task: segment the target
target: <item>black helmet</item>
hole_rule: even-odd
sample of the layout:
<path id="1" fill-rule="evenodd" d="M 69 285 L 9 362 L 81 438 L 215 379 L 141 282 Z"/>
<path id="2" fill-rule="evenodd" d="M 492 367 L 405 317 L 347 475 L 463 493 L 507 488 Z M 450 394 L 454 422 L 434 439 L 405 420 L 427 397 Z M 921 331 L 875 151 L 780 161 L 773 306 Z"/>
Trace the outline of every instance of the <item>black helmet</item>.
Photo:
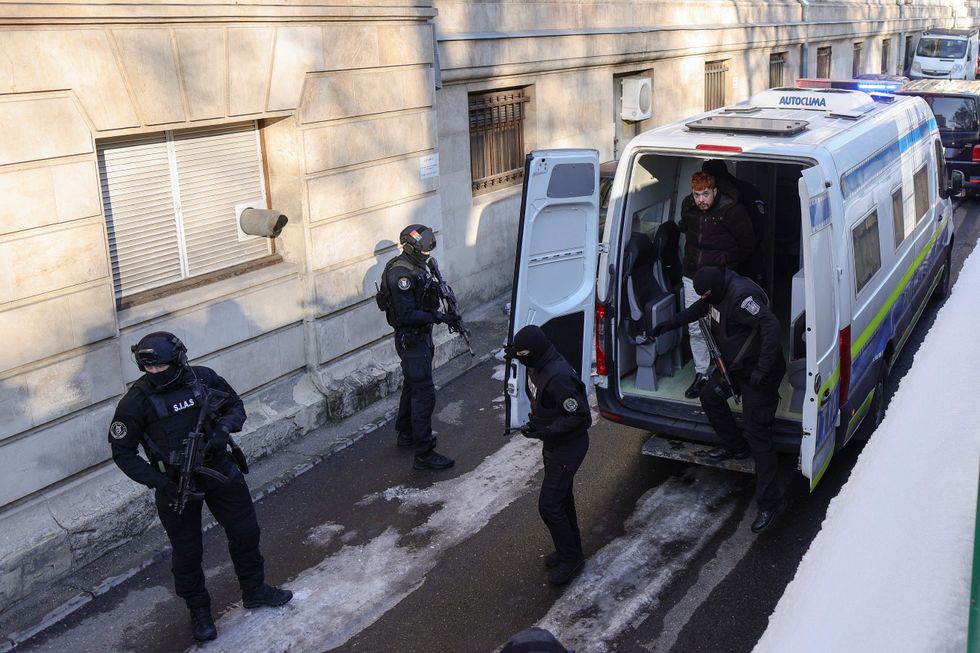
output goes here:
<path id="1" fill-rule="evenodd" d="M 176 336 L 168 332 L 153 332 L 145 336 L 135 345 L 130 348 L 140 371 L 144 372 L 151 385 L 159 391 L 168 388 L 181 378 L 184 369 L 187 365 L 186 347 Z M 149 372 L 145 369 L 147 365 L 169 365 L 166 370 L 159 372 Z"/>
<path id="2" fill-rule="evenodd" d="M 407 254 L 411 257 L 424 263 L 428 257 L 430 252 L 436 247 L 436 239 L 434 233 L 429 227 L 419 224 L 412 224 L 405 228 L 400 234 L 400 243 Z"/>

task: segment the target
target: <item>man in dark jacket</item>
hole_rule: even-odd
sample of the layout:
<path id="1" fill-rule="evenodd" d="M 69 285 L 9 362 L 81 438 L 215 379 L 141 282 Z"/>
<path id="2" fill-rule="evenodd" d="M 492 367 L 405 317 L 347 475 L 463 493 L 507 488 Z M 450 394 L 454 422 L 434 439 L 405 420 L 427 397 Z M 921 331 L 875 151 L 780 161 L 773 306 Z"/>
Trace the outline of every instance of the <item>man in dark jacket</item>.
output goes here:
<path id="1" fill-rule="evenodd" d="M 743 206 L 752 226 L 754 236 L 756 240 L 756 254 L 742 261 L 738 272 L 763 286 L 764 274 L 764 269 L 762 257 L 758 255 L 759 245 L 764 237 L 765 225 L 765 203 L 761 194 L 755 186 L 749 182 L 738 178 L 730 173 L 725 162 L 719 159 L 706 160 L 702 165 L 702 170 L 714 176 L 719 192 L 730 196 Z"/>
<path id="2" fill-rule="evenodd" d="M 777 478 L 777 460 L 771 429 L 780 398 L 778 390 L 786 368 L 781 345 L 779 321 L 768 307 L 764 292 L 752 281 L 729 270 L 713 266 L 700 268 L 693 278 L 693 285 L 699 300 L 669 320 L 655 326 L 651 334 L 655 337 L 666 331 L 710 316 L 711 333 L 727 366 L 731 387 L 717 368 L 702 388 L 699 397 L 704 411 L 723 446 L 710 450 L 705 456 L 710 460 L 743 459 L 752 454 L 756 470 L 756 499 L 759 512 L 750 529 L 757 534 L 770 526 L 782 507 L 782 497 Z M 744 432 L 737 426 L 727 401 L 733 393 L 741 394 Z"/>
<path id="3" fill-rule="evenodd" d="M 403 383 L 398 412 L 395 422 L 398 446 L 414 446 L 414 470 L 440 470 L 453 467 L 454 460 L 435 451 L 436 441 L 431 429 L 431 417 L 435 404 L 435 391 L 432 374 L 433 356 L 432 325 L 440 323 L 450 323 L 460 318 L 439 312 L 438 285 L 428 265 L 431 252 L 436 247 L 436 239 L 432 230 L 425 225 L 413 224 L 405 228 L 400 235 L 401 253 L 387 263 L 382 276 L 381 290 L 387 297 L 388 308 L 386 314 L 389 324 L 394 327 L 396 350 L 401 360 Z"/>
<path id="4" fill-rule="evenodd" d="M 697 172 L 691 177 L 692 194 L 683 199 L 679 227 L 686 236 L 685 251 L 682 266 L 686 306 L 690 306 L 700 298 L 693 287 L 693 275 L 703 266 L 715 266 L 737 270 L 742 262 L 753 254 L 755 247 L 755 239 L 750 221 L 743 207 L 735 199 L 719 191 L 714 177 L 706 172 Z M 697 397 L 707 378 L 706 374 L 709 364 L 709 356 L 702 337 L 696 326 L 689 328 L 691 349 L 695 367 L 695 377 L 684 395 L 689 398 Z"/>
<path id="5" fill-rule="evenodd" d="M 555 548 L 554 552 L 545 557 L 545 565 L 549 568 L 548 581 L 555 585 L 565 584 L 577 575 L 585 563 L 573 494 L 574 477 L 586 454 L 589 446 L 588 428 L 591 424 L 591 413 L 584 385 L 575 370 L 557 351 L 541 329 L 529 324 L 517 332 L 507 353 L 525 365 L 528 371 L 532 411 L 521 431 L 525 437 L 542 440 L 545 474 L 539 497 L 539 513 L 550 532 Z"/>
<path id="6" fill-rule="evenodd" d="M 191 614 L 193 638 L 201 642 L 217 637 L 202 565 L 201 511 L 204 502 L 227 535 L 229 549 L 246 608 L 284 605 L 293 597 L 291 592 L 265 584 L 264 561 L 259 548 L 260 531 L 250 493 L 242 474 L 228 450 L 232 442 L 230 433 L 240 431 L 246 418 L 243 402 L 227 382 L 208 367 L 188 366 L 184 344 L 170 332 L 154 332 L 143 337 L 132 349 L 138 368 L 144 372 L 118 404 L 108 431 L 113 461 L 130 479 L 154 489 L 157 513 L 172 545 L 172 571 L 177 595 L 184 599 Z M 204 464 L 207 473 L 194 474 L 194 488 L 204 496 L 189 501 L 178 514 L 178 485 L 180 469 L 175 456 L 182 454 L 187 436 L 197 426 L 200 411 L 210 409 L 202 425 L 207 436 Z M 140 457 L 138 447 L 142 446 L 146 458 Z"/>

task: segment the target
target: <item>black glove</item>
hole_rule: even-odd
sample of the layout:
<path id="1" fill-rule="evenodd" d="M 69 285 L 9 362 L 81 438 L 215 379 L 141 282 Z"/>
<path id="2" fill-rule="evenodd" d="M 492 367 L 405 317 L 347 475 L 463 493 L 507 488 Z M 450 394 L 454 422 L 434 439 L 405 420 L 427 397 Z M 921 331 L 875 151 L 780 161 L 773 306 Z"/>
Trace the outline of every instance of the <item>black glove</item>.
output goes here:
<path id="1" fill-rule="evenodd" d="M 460 317 L 455 314 L 440 312 L 435 312 L 436 319 L 436 323 L 439 324 L 455 325 L 460 321 Z"/>
<path id="2" fill-rule="evenodd" d="M 520 432 L 524 437 L 532 439 L 540 439 L 541 437 L 537 430 L 533 428 L 533 426 L 529 424 L 523 424 L 520 428 Z"/>
<path id="3" fill-rule="evenodd" d="M 168 505 L 176 504 L 178 499 L 178 487 L 176 483 L 168 478 L 167 478 L 163 484 L 159 488 L 159 489 L 166 499 Z"/>
<path id="4" fill-rule="evenodd" d="M 659 336 L 666 331 L 672 329 L 667 321 L 656 324 L 651 331 L 651 337 L 655 338 Z"/>
<path id="5" fill-rule="evenodd" d="M 209 435 L 206 447 L 206 454 L 219 453 L 225 451 L 230 443 L 231 435 L 224 424 L 215 424 Z"/>
<path id="6" fill-rule="evenodd" d="M 754 370 L 751 374 L 749 384 L 754 387 L 758 387 L 762 384 L 766 374 L 759 370 Z"/>

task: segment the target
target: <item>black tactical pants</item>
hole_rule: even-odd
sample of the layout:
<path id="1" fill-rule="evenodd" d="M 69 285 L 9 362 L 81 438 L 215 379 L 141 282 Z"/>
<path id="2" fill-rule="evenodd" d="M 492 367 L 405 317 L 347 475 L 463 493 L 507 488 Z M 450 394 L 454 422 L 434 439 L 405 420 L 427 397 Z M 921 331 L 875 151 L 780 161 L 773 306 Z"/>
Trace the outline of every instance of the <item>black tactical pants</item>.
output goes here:
<path id="1" fill-rule="evenodd" d="M 264 560 L 259 549 L 260 530 L 253 504 L 245 479 L 229 457 L 225 456 L 223 460 L 212 465 L 220 472 L 230 477 L 226 483 L 200 475 L 196 477 L 197 488 L 205 493 L 205 501 L 217 521 L 225 529 L 229 551 L 242 592 L 246 594 L 260 588 L 264 582 Z M 203 549 L 201 523 L 202 502 L 190 501 L 181 515 L 177 515 L 168 504 L 166 497 L 158 490 L 156 494 L 156 506 L 161 522 L 167 533 L 172 546 L 172 568 L 176 594 L 185 600 L 188 608 L 210 606 L 210 596 L 206 588 L 202 562 Z"/>
<path id="2" fill-rule="evenodd" d="M 744 451 L 748 447 L 754 460 L 756 471 L 756 502 L 760 510 L 776 510 L 782 497 L 777 478 L 778 460 L 774 447 L 771 429 L 779 402 L 779 380 L 753 387 L 747 379 L 735 374 L 731 377 L 734 385 L 741 390 L 744 432 L 737 425 L 727 401 L 719 396 L 717 390 L 719 383 L 725 383 L 717 370 L 702 388 L 700 395 L 701 404 L 711 425 L 726 448 L 734 452 Z"/>
<path id="3" fill-rule="evenodd" d="M 436 447 L 431 427 L 431 418 L 435 405 L 435 391 L 432 374 L 433 349 L 429 338 L 420 338 L 419 342 L 408 342 L 408 346 L 403 346 L 399 341 L 399 335 L 396 331 L 396 349 L 401 359 L 401 367 L 404 378 L 395 425 L 398 432 L 412 434 L 416 456 L 424 457 Z"/>
<path id="4" fill-rule="evenodd" d="M 577 562 L 583 558 L 581 540 L 573 494 L 574 477 L 588 451 L 589 441 L 586 431 L 579 434 L 573 434 L 556 444 L 548 444 L 544 447 L 543 452 L 545 474 L 540 493 L 538 506 L 540 515 L 551 535 L 555 548 L 563 562 Z"/>

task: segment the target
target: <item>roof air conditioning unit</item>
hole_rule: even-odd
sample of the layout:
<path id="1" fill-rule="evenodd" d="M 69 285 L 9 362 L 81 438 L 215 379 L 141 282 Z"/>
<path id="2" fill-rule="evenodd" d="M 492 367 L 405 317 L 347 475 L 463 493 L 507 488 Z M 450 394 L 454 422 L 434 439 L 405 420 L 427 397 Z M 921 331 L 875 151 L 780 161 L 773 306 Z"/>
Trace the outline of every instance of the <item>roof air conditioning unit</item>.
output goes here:
<path id="1" fill-rule="evenodd" d="M 621 113 L 622 120 L 637 121 L 650 118 L 652 114 L 652 83 L 649 77 L 632 76 L 622 78 Z"/>

